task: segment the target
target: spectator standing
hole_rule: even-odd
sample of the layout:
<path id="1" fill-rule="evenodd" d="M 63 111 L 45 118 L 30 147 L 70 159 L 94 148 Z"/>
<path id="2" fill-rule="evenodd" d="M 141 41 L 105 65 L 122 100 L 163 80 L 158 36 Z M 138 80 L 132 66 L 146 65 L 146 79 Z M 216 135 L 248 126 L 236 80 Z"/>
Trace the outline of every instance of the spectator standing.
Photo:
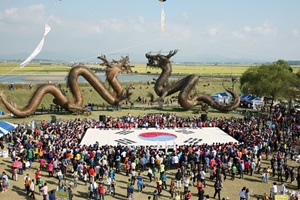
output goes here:
<path id="1" fill-rule="evenodd" d="M 128 196 L 126 197 L 133 199 L 134 192 L 134 188 L 132 182 L 131 184 L 128 188 L 127 190 L 127 194 Z"/>
<path id="2" fill-rule="evenodd" d="M 54 190 L 51 190 L 49 196 L 49 200 L 55 200 L 55 195 Z"/>
<path id="3" fill-rule="evenodd" d="M 188 176 L 185 176 L 185 178 L 183 182 L 184 186 L 184 194 L 186 194 L 189 190 L 189 181 L 190 181 Z"/>
<path id="4" fill-rule="evenodd" d="M 237 173 L 237 168 L 234 164 L 232 167 L 232 173 L 231 180 L 234 180 L 235 179 L 236 171 Z"/>
<path id="5" fill-rule="evenodd" d="M 103 184 L 101 182 L 98 187 L 99 198 L 100 200 L 104 200 L 105 190 L 105 188 Z"/>
<path id="6" fill-rule="evenodd" d="M 43 199 L 43 200 L 47 200 L 48 192 L 48 188 L 47 183 L 44 183 L 44 185 L 41 190 L 42 191 Z"/>
<path id="7" fill-rule="evenodd" d="M 143 179 L 139 171 L 137 178 L 137 182 L 138 192 L 142 192 L 143 188 Z"/>
<path id="8" fill-rule="evenodd" d="M 192 195 L 191 191 L 187 191 L 187 193 L 185 195 L 185 200 L 190 200 L 192 196 Z"/>
<path id="9" fill-rule="evenodd" d="M 167 183 L 166 185 L 167 177 L 165 171 L 161 176 L 160 178 L 162 182 L 162 189 L 167 190 Z"/>
<path id="10" fill-rule="evenodd" d="M 286 195 L 286 185 L 285 187 L 284 182 L 281 182 L 280 189 L 280 194 L 282 195 Z"/>
<path id="11" fill-rule="evenodd" d="M 159 192 L 156 190 L 154 190 L 153 195 L 153 200 L 158 200 Z"/>
<path id="12" fill-rule="evenodd" d="M 152 182 L 152 177 L 153 173 L 151 167 L 149 167 L 147 176 L 148 176 L 150 183 Z"/>
<path id="13" fill-rule="evenodd" d="M 243 187 L 239 194 L 240 200 L 245 200 L 246 196 L 245 192 L 246 194 L 246 187 Z"/>
<path id="14" fill-rule="evenodd" d="M 171 179 L 169 190 L 169 192 L 171 196 L 172 200 L 173 199 L 175 191 L 175 183 L 174 179 Z"/>
<path id="15" fill-rule="evenodd" d="M 29 195 L 30 191 L 30 178 L 29 177 L 25 177 L 25 182 L 24 183 L 26 191 L 26 194 Z"/>
<path id="16" fill-rule="evenodd" d="M 205 188 L 206 186 L 206 181 L 205 183 L 206 176 L 205 178 L 206 173 L 205 172 L 203 169 L 201 169 L 200 174 L 200 178 L 201 184 L 202 182 Z"/>
<path id="17" fill-rule="evenodd" d="M 183 176 L 182 178 L 182 174 L 180 169 L 179 168 L 176 174 L 175 173 L 176 184 L 176 188 L 181 188 L 181 184 Z"/>
<path id="18" fill-rule="evenodd" d="M 88 191 L 89 199 L 92 200 L 93 198 L 94 190 L 94 186 L 92 182 L 91 181 L 88 187 Z"/>
<path id="19" fill-rule="evenodd" d="M 221 200 L 221 193 L 220 195 L 221 190 L 221 186 L 220 181 L 216 180 L 218 181 L 215 181 L 214 187 L 215 191 L 214 196 L 215 199 L 217 194 L 218 196 L 218 200 Z"/>
<path id="20" fill-rule="evenodd" d="M 278 191 L 276 182 L 273 182 L 273 186 L 271 188 L 271 193 L 272 199 L 275 199 L 275 197 Z"/>
<path id="21" fill-rule="evenodd" d="M 30 190 L 29 197 L 33 198 L 34 200 L 35 198 L 35 188 L 34 179 L 33 179 L 30 184 Z"/>
<path id="22" fill-rule="evenodd" d="M 198 190 L 198 200 L 204 200 L 204 196 L 205 192 L 203 188 L 204 187 L 200 187 Z"/>
<path id="23" fill-rule="evenodd" d="M 245 200 L 250 200 L 250 194 L 252 193 L 249 189 L 248 187 L 245 192 Z"/>

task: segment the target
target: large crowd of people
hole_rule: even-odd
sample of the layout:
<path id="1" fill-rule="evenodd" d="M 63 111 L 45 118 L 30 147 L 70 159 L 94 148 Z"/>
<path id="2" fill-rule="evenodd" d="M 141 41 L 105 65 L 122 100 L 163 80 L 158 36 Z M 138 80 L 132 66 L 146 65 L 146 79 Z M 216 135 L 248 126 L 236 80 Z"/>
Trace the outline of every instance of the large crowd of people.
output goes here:
<path id="1" fill-rule="evenodd" d="M 22 163 L 22 167 L 12 168 L 10 177 L 14 180 L 18 180 L 18 175 L 25 174 L 24 170 L 32 168 L 34 162 L 38 162 L 39 166 L 35 173 L 35 178 L 24 175 L 24 182 L 26 194 L 35 200 L 35 186 L 44 199 L 54 199 L 55 191 L 49 191 L 47 182 L 43 181 L 42 172 L 57 180 L 57 191 L 68 192 L 71 200 L 73 195 L 72 191 L 80 181 L 86 185 L 89 199 L 103 199 L 107 195 L 118 195 L 117 187 L 118 181 L 115 176 L 116 173 L 123 173 L 128 176 L 127 187 L 127 199 L 133 199 L 135 192 L 142 193 L 146 182 L 153 184 L 156 188 L 152 195 L 145 198 L 157 200 L 163 191 L 167 191 L 171 199 L 196 199 L 203 200 L 212 197 L 219 199 L 229 199 L 221 195 L 225 180 L 233 180 L 247 176 L 251 176 L 255 173 L 261 174 L 263 183 L 268 183 L 270 176 L 278 176 L 278 181 L 274 182 L 271 189 L 257 198 L 264 199 L 270 199 L 279 194 L 289 194 L 291 200 L 298 199 L 298 193 L 288 192 L 284 184 L 288 181 L 292 183 L 295 179 L 300 190 L 300 169 L 288 166 L 287 161 L 298 153 L 298 141 L 299 133 L 295 116 L 286 115 L 279 109 L 272 114 L 264 117 L 224 118 L 207 118 L 204 122 L 197 116 L 183 118 L 171 113 L 153 114 L 147 114 L 139 116 L 133 116 L 129 114 L 123 117 L 114 118 L 109 116 L 103 121 L 92 119 L 80 119 L 61 121 L 54 123 L 43 121 L 40 126 L 32 127 L 20 125 L 14 130 L 3 137 L 0 146 L 4 149 L 4 143 L 9 143 L 10 155 L 12 162 L 18 161 Z M 99 146 L 96 140 L 93 146 L 80 145 L 80 141 L 88 128 L 138 128 L 140 127 L 153 127 L 157 128 L 172 127 L 188 127 L 192 128 L 213 127 L 218 127 L 236 139 L 240 143 L 221 143 L 177 146 L 177 150 L 160 151 L 150 146 Z M 3 172 L 1 186 L 2 192 L 6 192 L 11 184 L 9 176 Z M 244 186 L 239 193 L 240 199 L 245 200 L 250 199 L 251 189 Z M 207 181 L 214 181 L 214 194 L 206 194 Z M 270 167 L 262 167 L 262 158 L 270 160 Z M 167 177 L 167 172 L 172 169 L 175 174 L 173 178 Z M 198 193 L 191 192 L 191 187 L 197 187 Z M 72 181 L 67 181 L 66 176 L 72 177 Z M 147 176 L 142 176 L 143 172 L 147 172 Z"/>

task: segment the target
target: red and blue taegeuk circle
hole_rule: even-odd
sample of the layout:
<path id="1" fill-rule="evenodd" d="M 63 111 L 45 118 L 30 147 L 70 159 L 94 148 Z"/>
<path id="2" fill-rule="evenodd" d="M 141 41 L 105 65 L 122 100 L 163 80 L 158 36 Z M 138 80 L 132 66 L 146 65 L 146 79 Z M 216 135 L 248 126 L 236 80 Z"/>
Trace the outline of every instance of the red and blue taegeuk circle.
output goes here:
<path id="1" fill-rule="evenodd" d="M 174 134 L 173 134 L 165 132 L 146 132 L 139 134 L 138 137 L 139 138 L 143 140 L 150 141 L 170 141 L 175 139 L 178 137 Z"/>

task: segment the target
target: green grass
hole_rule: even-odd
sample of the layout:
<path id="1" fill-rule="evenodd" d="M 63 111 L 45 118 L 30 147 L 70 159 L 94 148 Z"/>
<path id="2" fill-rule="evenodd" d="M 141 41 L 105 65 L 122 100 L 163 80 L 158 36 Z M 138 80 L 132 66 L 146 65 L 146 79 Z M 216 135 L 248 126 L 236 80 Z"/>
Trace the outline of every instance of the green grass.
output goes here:
<path id="1" fill-rule="evenodd" d="M 222 74 L 226 75 L 231 74 L 240 75 L 251 66 L 249 65 L 173 65 L 173 73 L 176 74 L 191 74 L 191 73 L 195 74 L 218 75 Z M 30 74 L 41 74 L 62 73 L 66 73 L 70 70 L 71 66 L 57 64 L 49 65 L 40 65 L 40 63 L 31 63 L 23 68 L 19 68 L 19 63 L 13 62 L 6 63 L 0 63 L 0 74 Z M 133 63 L 134 67 L 132 70 L 141 73 L 151 72 L 152 73 L 160 73 L 162 70 L 156 69 L 146 68 L 146 64 Z M 87 66 L 103 68 L 102 66 L 93 64 Z"/>

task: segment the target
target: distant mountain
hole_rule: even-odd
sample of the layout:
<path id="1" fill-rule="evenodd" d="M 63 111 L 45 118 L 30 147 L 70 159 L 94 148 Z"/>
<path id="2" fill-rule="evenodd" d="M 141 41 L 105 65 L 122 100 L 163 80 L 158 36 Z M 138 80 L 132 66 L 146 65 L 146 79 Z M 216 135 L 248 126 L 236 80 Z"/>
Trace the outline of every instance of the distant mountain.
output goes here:
<path id="1" fill-rule="evenodd" d="M 222 56 L 214 54 L 190 54 L 182 56 L 179 52 L 178 54 L 170 59 L 175 63 L 190 64 L 254 64 L 271 63 L 276 61 L 263 60 L 259 60 L 246 58 L 235 58 Z M 41 61 L 58 62 L 56 61 L 63 62 L 99 62 L 99 59 L 91 57 L 90 55 L 83 55 L 77 56 L 68 52 L 69 54 L 50 51 L 43 51 L 38 55 L 36 56 L 35 60 Z M 4 55 L 0 55 L 0 61 L 14 61 L 21 62 L 26 59 L 29 55 L 28 53 L 22 52 L 21 53 L 9 54 Z M 143 55 L 135 53 L 130 53 L 132 54 L 128 54 L 130 58 L 130 63 L 146 63 L 147 59 Z M 286 61 L 291 65 L 300 65 L 300 61 L 296 60 Z M 118 59 L 116 55 L 114 59 Z"/>

